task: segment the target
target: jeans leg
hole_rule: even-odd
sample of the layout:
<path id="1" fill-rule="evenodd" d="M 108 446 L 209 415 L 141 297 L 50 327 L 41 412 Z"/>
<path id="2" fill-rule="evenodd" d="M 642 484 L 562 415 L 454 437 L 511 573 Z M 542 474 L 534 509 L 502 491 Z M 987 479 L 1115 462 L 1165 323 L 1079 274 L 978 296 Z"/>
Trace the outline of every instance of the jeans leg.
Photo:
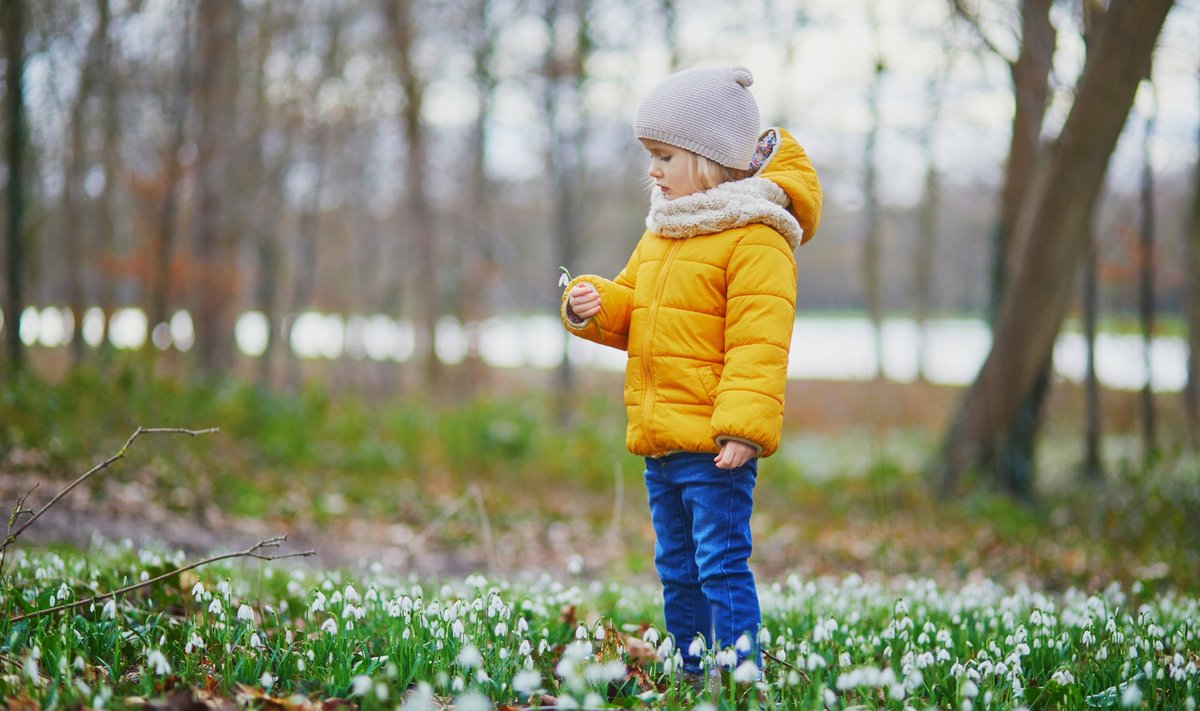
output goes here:
<path id="1" fill-rule="evenodd" d="M 648 459 L 645 474 L 650 511 L 656 538 L 655 551 L 655 564 L 664 592 L 664 616 L 668 633 L 672 635 L 683 657 L 683 666 L 686 671 L 700 672 L 700 657 L 689 654 L 689 648 L 697 634 L 703 635 L 707 641 L 711 637 L 712 616 L 709 602 L 701 586 L 699 570 L 696 561 L 696 546 L 693 539 L 691 506 L 685 502 L 682 488 L 676 485 L 669 474 L 668 464 L 661 459 Z"/>
<path id="2" fill-rule="evenodd" d="M 701 587 L 711 607 L 713 620 L 714 648 L 734 645 L 744 633 L 751 641 L 751 652 L 738 652 L 739 661 L 749 658 L 762 666 L 756 637 L 762 620 L 754 577 L 748 566 L 752 545 L 750 525 L 758 460 L 754 460 L 735 470 L 717 469 L 711 460 L 711 455 L 704 455 L 705 459 L 697 460 L 683 490 L 684 505 L 692 511 L 692 535 L 696 548 L 696 560 Z"/>

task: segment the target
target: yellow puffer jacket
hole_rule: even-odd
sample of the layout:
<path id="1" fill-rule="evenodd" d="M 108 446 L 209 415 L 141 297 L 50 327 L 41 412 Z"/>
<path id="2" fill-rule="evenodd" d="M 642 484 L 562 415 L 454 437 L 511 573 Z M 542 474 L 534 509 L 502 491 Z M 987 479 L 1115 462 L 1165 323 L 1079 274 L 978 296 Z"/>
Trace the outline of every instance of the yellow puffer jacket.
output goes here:
<path id="1" fill-rule="evenodd" d="M 754 177 L 669 201 L 654 195 L 646 230 L 623 271 L 613 280 L 591 275 L 578 276 L 563 291 L 562 321 L 575 335 L 629 352 L 624 391 L 628 419 L 627 446 L 634 455 L 656 456 L 675 451 L 716 452 L 727 438 L 752 443 L 763 458 L 776 452 L 780 437 L 789 350 L 795 311 L 796 269 L 793 251 L 816 232 L 823 198 L 816 174 L 802 148 L 785 130 L 772 128 L 776 139 L 768 159 Z M 601 313 L 580 324 L 568 315 L 566 295 L 580 281 L 590 282 L 601 295 Z"/>

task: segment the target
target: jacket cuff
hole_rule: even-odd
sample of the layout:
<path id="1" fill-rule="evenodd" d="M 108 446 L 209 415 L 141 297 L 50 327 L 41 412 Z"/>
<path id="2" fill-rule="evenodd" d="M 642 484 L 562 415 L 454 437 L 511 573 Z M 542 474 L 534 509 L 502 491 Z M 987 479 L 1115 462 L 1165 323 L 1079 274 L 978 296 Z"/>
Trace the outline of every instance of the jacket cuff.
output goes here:
<path id="1" fill-rule="evenodd" d="M 746 439 L 728 435 L 719 435 L 714 439 L 719 446 L 723 446 L 725 442 L 730 441 L 739 442 L 750 446 L 755 449 L 755 457 L 760 456 L 764 450 L 762 446 L 755 442 Z"/>

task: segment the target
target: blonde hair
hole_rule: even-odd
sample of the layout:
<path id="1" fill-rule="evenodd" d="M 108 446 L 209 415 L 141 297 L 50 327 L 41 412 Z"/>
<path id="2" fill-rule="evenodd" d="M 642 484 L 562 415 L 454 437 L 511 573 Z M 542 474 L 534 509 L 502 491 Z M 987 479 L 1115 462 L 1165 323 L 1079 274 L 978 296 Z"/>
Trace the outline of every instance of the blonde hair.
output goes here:
<path id="1" fill-rule="evenodd" d="M 688 169 L 689 177 L 705 191 L 723 183 L 745 179 L 751 175 L 750 171 L 730 168 L 699 154 L 689 151 L 685 151 L 688 158 Z"/>
<path id="2" fill-rule="evenodd" d="M 687 162 L 687 172 L 690 180 L 701 187 L 701 190 L 708 190 L 726 182 L 741 180 L 750 177 L 753 173 L 749 170 L 741 170 L 725 166 L 706 157 L 686 149 L 682 149 Z M 644 178 L 646 190 L 653 190 L 656 184 L 653 177 Z"/>

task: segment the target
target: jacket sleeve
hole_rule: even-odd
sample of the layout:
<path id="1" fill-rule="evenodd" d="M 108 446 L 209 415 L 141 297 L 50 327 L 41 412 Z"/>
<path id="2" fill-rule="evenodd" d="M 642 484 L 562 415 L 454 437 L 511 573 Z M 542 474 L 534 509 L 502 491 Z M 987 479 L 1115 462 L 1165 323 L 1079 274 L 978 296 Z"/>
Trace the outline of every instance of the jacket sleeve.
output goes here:
<path id="1" fill-rule="evenodd" d="M 621 350 L 627 350 L 630 320 L 633 307 L 635 281 L 640 261 L 639 253 L 636 248 L 624 269 L 612 280 L 594 275 L 581 275 L 573 279 L 563 291 L 560 313 L 563 322 L 570 332 L 585 339 Z M 589 282 L 601 296 L 601 309 L 598 314 L 581 322 L 574 320 L 568 312 L 567 296 L 574 287 L 581 282 Z"/>
<path id="2" fill-rule="evenodd" d="M 727 291 L 724 365 L 717 388 L 711 424 L 712 437 L 719 445 L 729 439 L 745 441 L 757 446 L 759 456 L 770 456 L 778 448 L 781 432 L 790 343 L 795 316 L 796 266 L 794 256 L 783 238 L 773 230 L 761 229 L 752 232 L 742 239 L 732 254 L 726 273 Z"/>

